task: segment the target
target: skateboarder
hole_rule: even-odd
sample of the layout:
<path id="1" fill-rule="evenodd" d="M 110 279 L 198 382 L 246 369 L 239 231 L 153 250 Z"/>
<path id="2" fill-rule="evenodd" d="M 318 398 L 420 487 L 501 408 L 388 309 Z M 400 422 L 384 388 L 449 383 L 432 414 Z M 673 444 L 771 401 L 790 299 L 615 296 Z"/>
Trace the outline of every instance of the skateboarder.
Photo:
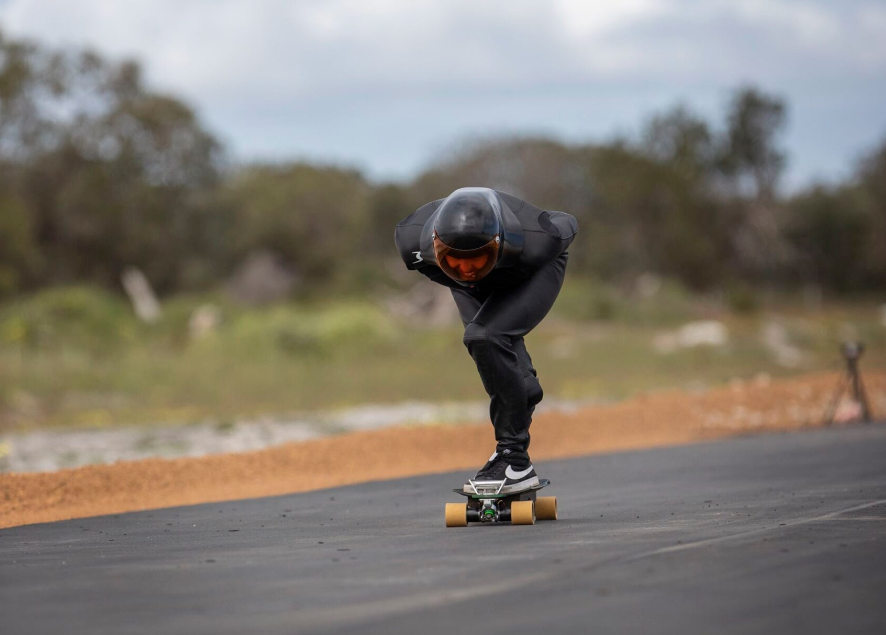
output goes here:
<path id="1" fill-rule="evenodd" d="M 464 326 L 464 343 L 475 362 L 485 389 L 491 398 L 490 413 L 497 443 L 495 451 L 473 480 L 504 481 L 501 493 L 519 492 L 539 484 L 528 454 L 530 421 L 536 405 L 542 400 L 543 392 L 523 339 L 549 312 L 562 286 L 568 255 L 567 250 L 577 231 L 576 218 L 563 212 L 546 211 L 512 195 L 487 188 L 461 188 L 445 198 L 427 203 L 397 225 L 394 239 L 407 269 L 416 270 L 435 282 L 450 288 Z"/>

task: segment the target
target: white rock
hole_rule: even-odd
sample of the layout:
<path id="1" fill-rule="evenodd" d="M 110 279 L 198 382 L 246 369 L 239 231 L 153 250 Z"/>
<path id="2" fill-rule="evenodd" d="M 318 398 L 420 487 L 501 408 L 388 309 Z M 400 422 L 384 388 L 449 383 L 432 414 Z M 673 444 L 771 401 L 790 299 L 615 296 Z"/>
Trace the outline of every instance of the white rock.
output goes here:
<path id="1" fill-rule="evenodd" d="M 221 324 L 221 311 L 217 306 L 210 304 L 204 304 L 194 310 L 189 320 L 189 334 L 192 339 L 199 339 L 214 331 Z"/>
<path id="2" fill-rule="evenodd" d="M 691 347 L 704 345 L 713 346 L 721 346 L 726 344 L 728 340 L 728 331 L 724 324 L 718 321 L 712 320 L 706 320 L 689 323 L 681 327 L 678 332 L 678 341 L 681 346 L 686 347 Z"/>
<path id="3" fill-rule="evenodd" d="M 660 353 L 665 354 L 672 353 L 681 348 L 690 348 L 700 346 L 722 346 L 728 342 L 728 330 L 723 323 L 713 320 L 705 320 L 685 324 L 676 331 L 658 334 L 653 341 L 653 347 Z"/>
<path id="4" fill-rule="evenodd" d="M 787 329 L 784 325 L 778 322 L 767 322 L 763 328 L 762 339 L 763 343 L 774 357 L 776 362 L 780 365 L 789 368 L 795 368 L 802 365 L 805 359 L 805 356 L 802 351 L 791 343 Z"/>
<path id="5" fill-rule="evenodd" d="M 137 317 L 141 320 L 148 323 L 154 323 L 161 317 L 162 311 L 156 296 L 145 274 L 137 268 L 129 267 L 121 275 L 122 284 L 132 304 Z"/>
<path id="6" fill-rule="evenodd" d="M 662 285 L 661 277 L 653 273 L 648 272 L 639 276 L 636 282 L 635 289 L 638 296 L 643 299 L 650 299 L 655 297 L 661 289 Z"/>

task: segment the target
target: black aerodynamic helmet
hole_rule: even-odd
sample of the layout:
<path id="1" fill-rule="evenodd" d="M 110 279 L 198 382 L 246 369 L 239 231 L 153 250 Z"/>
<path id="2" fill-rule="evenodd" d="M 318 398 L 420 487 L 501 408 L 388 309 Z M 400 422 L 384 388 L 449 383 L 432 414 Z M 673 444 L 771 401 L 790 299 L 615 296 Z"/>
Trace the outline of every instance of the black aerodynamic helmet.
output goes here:
<path id="1" fill-rule="evenodd" d="M 501 203 L 493 190 L 485 188 L 462 188 L 454 192 L 442 202 L 435 214 L 433 233 L 434 252 L 438 265 L 447 276 L 462 284 L 478 281 L 488 275 L 495 267 L 499 260 L 502 251 L 503 229 Z"/>

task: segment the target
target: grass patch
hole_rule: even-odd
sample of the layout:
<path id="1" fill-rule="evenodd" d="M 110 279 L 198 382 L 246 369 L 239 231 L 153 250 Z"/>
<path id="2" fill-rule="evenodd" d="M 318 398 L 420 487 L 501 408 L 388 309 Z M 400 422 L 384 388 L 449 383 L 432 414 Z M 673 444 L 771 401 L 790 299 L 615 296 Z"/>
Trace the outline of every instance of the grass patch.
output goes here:
<path id="1" fill-rule="evenodd" d="M 125 301 L 89 288 L 54 289 L 0 308 L 0 425 L 5 430 L 45 426 L 104 426 L 139 423 L 176 424 L 208 420 L 230 422 L 240 418 L 369 403 L 391 403 L 409 399 L 435 401 L 485 399 L 485 394 L 473 364 L 461 342 L 461 326 L 427 330 L 400 323 L 375 304 L 363 300 L 281 305 L 249 311 L 214 296 L 178 298 L 165 303 L 163 320 L 152 326 L 137 323 Z M 547 396 L 617 400 L 650 390 L 669 388 L 700 388 L 762 373 L 779 376 L 800 372 L 840 368 L 839 341 L 856 336 L 868 344 L 862 368 L 886 368 L 886 331 L 874 303 L 832 305 L 812 314 L 792 303 L 738 312 L 712 308 L 711 301 L 694 298 L 680 288 L 662 286 L 654 298 L 633 298 L 607 286 L 589 291 L 586 283 L 578 280 L 565 287 L 553 316 L 526 339 Z M 730 336 L 725 346 L 682 349 L 667 355 L 657 352 L 653 343 L 660 333 L 697 318 L 722 320 Z M 221 319 L 216 329 L 197 339 L 189 334 L 189 320 L 195 309 L 209 301 L 217 305 Z M 767 343 L 766 329 L 775 324 L 779 341 L 799 353 L 799 363 L 786 367 Z"/>

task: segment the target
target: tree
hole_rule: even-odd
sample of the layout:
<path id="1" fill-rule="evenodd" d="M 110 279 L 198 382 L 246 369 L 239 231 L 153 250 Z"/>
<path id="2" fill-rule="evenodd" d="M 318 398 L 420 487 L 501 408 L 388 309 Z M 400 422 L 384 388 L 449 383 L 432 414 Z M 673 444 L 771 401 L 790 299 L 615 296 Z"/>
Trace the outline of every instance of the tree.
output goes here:
<path id="1" fill-rule="evenodd" d="M 765 94 L 752 87 L 746 87 L 736 91 L 731 101 L 727 117 L 727 129 L 722 143 L 719 162 L 723 176 L 721 183 L 724 221 L 730 241 L 730 263 L 737 276 L 750 280 L 771 282 L 787 267 L 794 256 L 781 231 L 780 209 L 777 198 L 777 185 L 785 164 L 785 153 L 780 146 L 779 137 L 786 122 L 786 105 L 780 98 Z"/>
<path id="2" fill-rule="evenodd" d="M 30 216 L 31 232 L 44 257 L 39 277 L 32 281 L 45 284 L 85 280 L 119 288 L 119 274 L 126 266 L 139 266 L 160 291 L 169 291 L 200 276 L 193 272 L 209 268 L 204 228 L 213 225 L 207 194 L 220 179 L 221 147 L 201 125 L 191 109 L 178 99 L 149 91 L 144 85 L 139 67 L 133 62 L 112 63 L 91 52 L 50 51 L 31 43 L 13 41 L 0 35 L 0 157 L 4 181 L 16 184 L 14 195 Z"/>
<path id="3" fill-rule="evenodd" d="M 796 266 L 801 280 L 840 292 L 857 291 L 863 284 L 866 272 L 866 244 L 870 227 L 863 208 L 860 204 L 857 187 L 845 186 L 832 189 L 817 185 L 794 197 L 789 204 L 789 214 L 784 233 L 800 255 Z"/>
<path id="4" fill-rule="evenodd" d="M 326 285 L 339 273 L 346 272 L 349 267 L 366 262 L 365 257 L 376 249 L 370 244 L 369 207 L 370 187 L 359 173 L 349 170 L 295 163 L 279 165 L 253 165 L 239 172 L 226 186 L 223 200 L 233 211 L 236 231 L 233 248 L 236 258 L 244 258 L 253 251 L 268 251 L 280 256 L 299 273 L 308 285 Z"/>
<path id="5" fill-rule="evenodd" d="M 31 220 L 26 207 L 15 195 L 6 190 L 0 193 L 0 298 L 15 293 L 29 284 L 37 274 L 41 260 L 40 253 L 35 240 Z"/>
<path id="6" fill-rule="evenodd" d="M 651 158 L 663 164 L 670 164 L 690 178 L 703 177 L 705 172 L 711 169 L 715 159 L 716 150 L 713 136 L 707 123 L 693 113 L 685 106 L 680 105 L 663 114 L 655 116 L 647 123 L 642 134 L 641 149 Z"/>
<path id="7" fill-rule="evenodd" d="M 867 284 L 872 288 L 879 289 L 886 287 L 886 139 L 880 143 L 878 148 L 862 159 L 857 170 L 857 179 L 860 192 L 861 204 L 868 219 L 864 251 L 865 255 Z"/>
<path id="8" fill-rule="evenodd" d="M 787 109 L 784 101 L 778 97 L 767 95 L 752 87 L 746 87 L 736 91 L 732 98 L 727 117 L 727 130 L 721 163 L 726 174 L 736 179 L 741 192 L 748 197 L 768 201 L 774 198 L 779 179 L 786 163 L 786 154 L 779 144 L 778 137 L 783 132 L 787 116 Z"/>

